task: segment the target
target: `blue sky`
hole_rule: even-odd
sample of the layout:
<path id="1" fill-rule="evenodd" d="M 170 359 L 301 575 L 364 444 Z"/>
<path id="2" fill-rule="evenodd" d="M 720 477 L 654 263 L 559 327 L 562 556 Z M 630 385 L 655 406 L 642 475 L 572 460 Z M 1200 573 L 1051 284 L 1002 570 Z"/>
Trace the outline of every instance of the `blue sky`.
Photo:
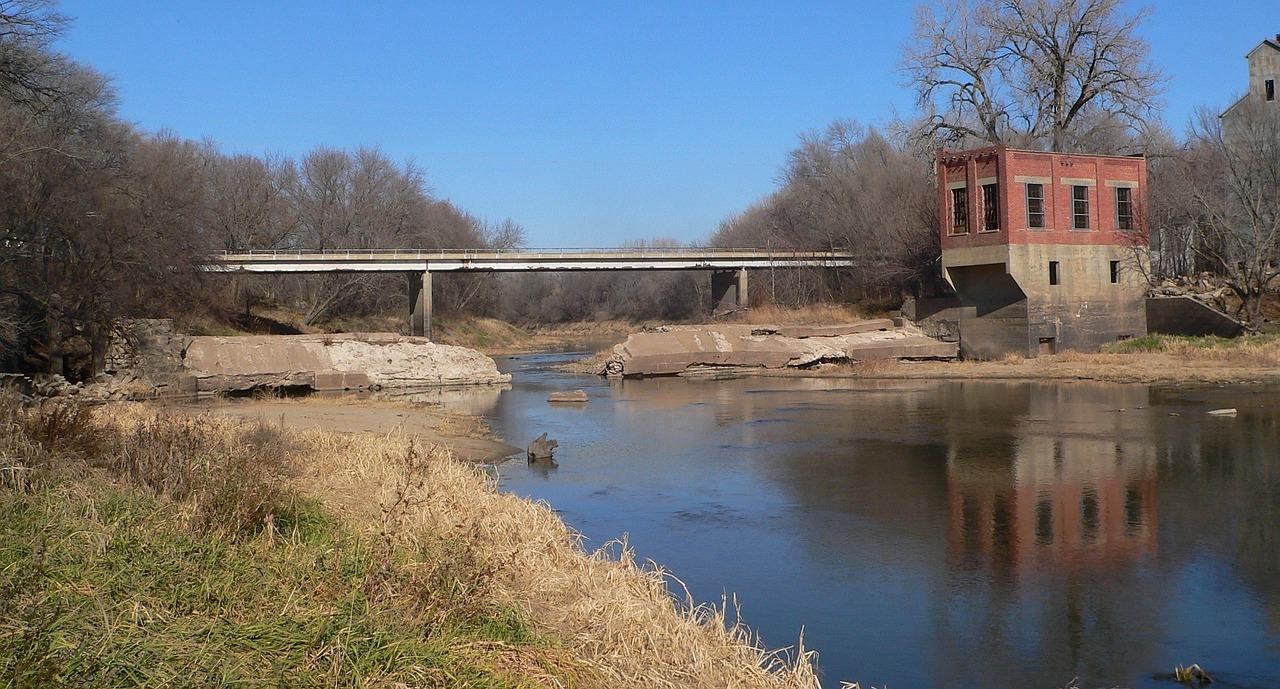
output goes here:
<path id="1" fill-rule="evenodd" d="M 59 9 L 75 19 L 59 49 L 115 79 L 122 117 L 147 131 L 170 130 L 186 138 L 215 140 L 225 152 L 300 156 L 316 146 L 377 146 L 397 161 L 413 161 L 424 171 L 435 194 L 488 221 L 511 219 L 524 226 L 528 245 L 538 247 L 592 247 L 660 237 L 702 242 L 727 217 L 774 191 L 780 167 L 800 134 L 846 117 L 871 125 L 912 110 L 912 98 L 897 68 L 902 46 L 910 37 L 914 2 L 524 2 L 63 0 Z M 1247 78 L 1244 54 L 1264 38 L 1280 35 L 1280 1 L 1158 1 L 1145 30 L 1152 59 L 1170 75 L 1164 120 L 1180 133 L 1197 105 L 1224 106 L 1243 90 Z"/>

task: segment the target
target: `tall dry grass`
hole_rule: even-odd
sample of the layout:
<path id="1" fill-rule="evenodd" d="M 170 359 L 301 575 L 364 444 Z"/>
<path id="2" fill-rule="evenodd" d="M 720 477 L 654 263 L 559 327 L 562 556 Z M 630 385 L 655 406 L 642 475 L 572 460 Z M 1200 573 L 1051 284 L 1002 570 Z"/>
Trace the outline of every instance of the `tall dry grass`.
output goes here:
<path id="1" fill-rule="evenodd" d="M 729 322 L 738 322 L 751 325 L 825 325 L 849 323 L 864 320 L 867 316 L 854 307 L 848 305 L 828 304 L 813 304 L 800 307 L 783 307 L 775 305 L 765 305 L 738 312 L 729 318 Z"/>
<path id="2" fill-rule="evenodd" d="M 30 408 L 10 397 L 0 399 L 0 498 L 11 518 L 0 531 L 0 683 L 67 677 L 126 685 L 165 683 L 183 676 L 235 681 L 256 675 L 315 685 L 599 687 L 818 687 L 811 655 L 801 645 L 780 654 L 763 649 L 749 629 L 730 621 L 727 606 L 699 606 L 669 593 L 679 582 L 653 563 L 640 565 L 624 542 L 587 554 L 576 535 L 546 506 L 498 492 L 494 479 L 476 466 L 453 461 L 446 450 L 386 437 L 284 429 L 277 425 L 172 415 L 138 403 L 89 409 L 60 403 Z M 45 540 L 61 544 L 45 563 Z"/>
<path id="3" fill-rule="evenodd" d="M 655 564 L 640 565 L 625 543 L 617 542 L 592 554 L 584 553 L 579 540 L 547 506 L 498 492 L 494 480 L 479 467 L 455 462 L 440 448 L 419 449 L 399 441 L 367 435 L 343 436 L 312 430 L 299 437 L 308 458 L 299 487 L 368 525 L 393 526 L 394 538 L 404 546 L 428 550 L 461 543 L 483 572 L 489 595 L 520 608 L 537 627 L 551 632 L 594 671 L 591 687 L 818 687 L 812 655 L 800 645 L 782 652 L 765 651 L 748 628 L 729 621 L 726 606 L 693 605 L 690 600 L 673 598 L 667 584 L 677 581 Z"/>

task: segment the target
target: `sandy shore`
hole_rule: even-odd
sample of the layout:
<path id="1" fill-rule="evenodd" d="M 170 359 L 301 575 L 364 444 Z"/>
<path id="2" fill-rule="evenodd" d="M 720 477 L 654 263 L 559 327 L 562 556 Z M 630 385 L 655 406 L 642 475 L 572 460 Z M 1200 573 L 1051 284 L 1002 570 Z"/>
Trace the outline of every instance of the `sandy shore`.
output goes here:
<path id="1" fill-rule="evenodd" d="M 220 400 L 179 407 L 191 413 L 211 414 L 249 421 L 259 421 L 296 429 L 320 428 L 341 433 L 368 433 L 392 437 L 415 438 L 427 445 L 438 445 L 448 448 L 456 459 L 473 462 L 494 462 L 525 451 L 520 448 L 491 438 L 488 430 L 479 419 L 471 415 L 451 413 L 435 408 L 392 402 L 349 401 L 335 398 L 331 399 L 267 400 Z"/>
<path id="2" fill-rule="evenodd" d="M 887 361 L 848 366 L 835 366 L 813 373 L 819 375 L 898 379 L 1088 380 L 1121 383 L 1170 384 L 1187 383 L 1280 383 L 1280 368 L 1269 361 L 1260 361 L 1245 351 L 1237 357 L 1226 356 L 1200 359 L 1160 353 L 1125 354 L 1089 354 L 1069 353 L 1032 359 L 1013 358 L 996 361 Z"/>

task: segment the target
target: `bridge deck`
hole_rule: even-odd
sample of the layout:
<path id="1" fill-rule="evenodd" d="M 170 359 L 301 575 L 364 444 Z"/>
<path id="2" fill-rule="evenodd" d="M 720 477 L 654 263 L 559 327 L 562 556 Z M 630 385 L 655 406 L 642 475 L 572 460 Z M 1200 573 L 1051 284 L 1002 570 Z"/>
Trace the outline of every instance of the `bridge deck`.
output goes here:
<path id="1" fill-rule="evenodd" d="M 226 252 L 212 257 L 203 269 L 214 272 L 308 273 L 335 272 L 408 272 L 475 271 L 504 272 L 578 270 L 659 270 L 781 268 L 806 266 L 827 267 L 853 266 L 852 253 L 835 251 L 787 251 L 752 249 L 645 249 L 542 249 L 515 251 L 473 250 L 406 250 L 266 251 Z"/>

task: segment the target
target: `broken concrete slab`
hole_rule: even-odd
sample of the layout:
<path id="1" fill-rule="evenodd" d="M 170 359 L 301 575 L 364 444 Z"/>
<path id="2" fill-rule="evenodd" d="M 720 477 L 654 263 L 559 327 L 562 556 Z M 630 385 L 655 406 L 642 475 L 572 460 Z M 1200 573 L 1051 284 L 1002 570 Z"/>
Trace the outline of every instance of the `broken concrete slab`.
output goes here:
<path id="1" fill-rule="evenodd" d="M 889 319 L 877 319 L 863 323 L 829 327 L 789 328 L 729 325 L 668 327 L 634 334 L 617 346 L 604 371 L 608 375 L 634 376 L 669 375 L 720 367 L 779 369 L 805 367 L 827 362 L 838 362 L 880 358 L 955 358 L 956 344 L 937 341 L 905 328 L 894 329 Z M 805 337 L 786 336 L 782 332 L 801 334 Z"/>
<path id="2" fill-rule="evenodd" d="M 945 342 L 924 336 L 909 336 L 899 339 L 875 341 L 853 345 L 844 351 L 852 361 L 864 361 L 880 359 L 955 359 L 958 355 L 958 342 Z"/>
<path id="3" fill-rule="evenodd" d="M 390 333 L 335 335 L 286 335 L 219 337 L 192 337 L 183 353 L 181 377 L 183 388 L 199 392 L 243 391 L 258 388 L 307 388 L 319 391 L 487 384 L 504 383 L 510 381 L 510 375 L 499 373 L 492 359 L 470 349 L 433 343 L 424 338 L 405 337 Z"/>

